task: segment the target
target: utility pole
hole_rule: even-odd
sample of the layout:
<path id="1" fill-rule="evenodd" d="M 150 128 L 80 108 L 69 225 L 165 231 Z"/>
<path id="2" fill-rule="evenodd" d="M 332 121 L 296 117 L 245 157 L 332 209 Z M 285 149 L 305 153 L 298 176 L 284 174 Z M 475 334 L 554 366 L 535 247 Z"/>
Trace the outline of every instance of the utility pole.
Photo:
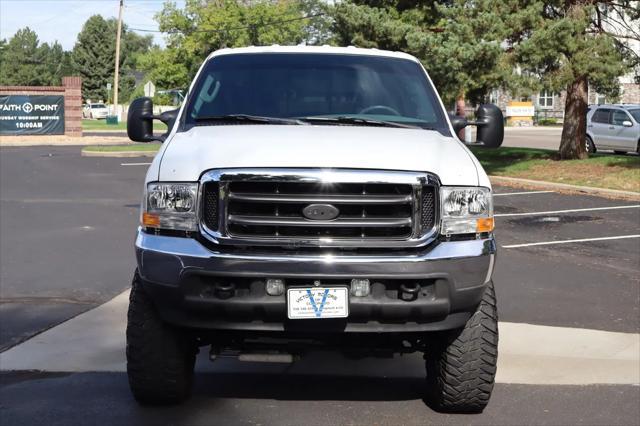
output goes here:
<path id="1" fill-rule="evenodd" d="M 117 28 L 116 41 L 115 64 L 114 89 L 113 106 L 114 104 L 114 115 L 117 116 L 118 100 L 119 76 L 120 47 L 121 35 L 122 22 L 123 6 L 123 0 L 119 0 L 119 11 Z"/>

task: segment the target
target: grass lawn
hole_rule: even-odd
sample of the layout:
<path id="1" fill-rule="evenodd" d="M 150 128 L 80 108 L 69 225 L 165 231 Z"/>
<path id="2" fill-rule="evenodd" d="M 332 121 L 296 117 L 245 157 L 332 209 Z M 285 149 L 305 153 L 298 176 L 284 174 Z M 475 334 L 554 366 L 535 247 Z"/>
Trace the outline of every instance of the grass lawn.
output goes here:
<path id="1" fill-rule="evenodd" d="M 522 148 L 512 148 L 502 147 L 494 150 L 485 148 L 473 147 L 472 151 L 479 160 L 489 175 L 503 176 L 603 188 L 640 192 L 640 156 L 634 155 L 592 154 L 587 160 L 574 160 L 558 161 L 557 156 L 557 151 Z"/>
<path id="2" fill-rule="evenodd" d="M 82 119 L 82 127 L 84 131 L 101 130 L 126 131 L 126 125 L 127 123 L 123 121 L 118 123 L 117 125 L 107 125 L 105 120 L 92 120 Z M 165 124 L 154 119 L 153 126 L 154 131 L 166 131 L 167 128 Z"/>
<path id="3" fill-rule="evenodd" d="M 85 151 L 102 152 L 126 152 L 130 151 L 153 152 L 157 152 L 161 145 L 160 143 L 141 143 L 139 144 L 115 145 L 88 146 L 82 149 Z"/>

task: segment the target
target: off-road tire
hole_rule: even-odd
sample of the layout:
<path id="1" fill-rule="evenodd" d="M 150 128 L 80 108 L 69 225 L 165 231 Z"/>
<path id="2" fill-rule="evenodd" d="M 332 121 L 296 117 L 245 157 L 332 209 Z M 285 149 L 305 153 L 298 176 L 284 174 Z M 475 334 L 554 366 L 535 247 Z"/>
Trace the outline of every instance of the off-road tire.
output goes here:
<path id="1" fill-rule="evenodd" d="M 464 328 L 443 336 L 432 345 L 427 347 L 426 359 L 428 392 L 427 401 L 434 409 L 444 412 L 467 413 L 481 413 L 488 403 L 493 389 L 497 364 L 498 338 L 498 324 L 495 293 L 493 283 L 490 282 L 476 311 L 467 322 Z"/>
<path id="2" fill-rule="evenodd" d="M 163 322 L 159 316 L 151 300 L 144 290 L 141 279 L 136 271 L 133 279 L 129 305 L 126 338 L 127 373 L 131 390 L 136 400 L 143 404 L 175 404 L 181 402 L 190 396 L 192 386 L 196 351 L 195 340 L 186 333 Z"/>

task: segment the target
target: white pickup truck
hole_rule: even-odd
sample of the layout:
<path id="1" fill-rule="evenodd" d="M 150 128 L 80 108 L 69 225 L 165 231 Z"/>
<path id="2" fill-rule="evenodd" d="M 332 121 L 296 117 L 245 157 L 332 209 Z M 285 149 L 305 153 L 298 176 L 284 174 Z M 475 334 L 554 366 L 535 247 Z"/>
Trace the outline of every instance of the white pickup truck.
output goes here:
<path id="1" fill-rule="evenodd" d="M 448 116 L 437 92 L 418 59 L 403 53 L 353 48 L 272 46 L 226 49 L 212 53 L 201 66 L 180 109 L 154 117 L 151 98 L 136 99 L 129 108 L 128 133 L 132 141 L 164 141 L 146 176 L 140 223 L 135 243 L 138 267 L 133 278 L 127 328 L 128 379 L 135 398 L 142 403 L 176 403 L 190 394 L 196 353 L 200 347 L 210 346 L 210 359 L 233 355 L 244 361 L 292 362 L 313 348 L 334 348 L 352 356 L 391 356 L 399 353 L 424 352 L 427 397 L 440 411 L 479 412 L 488 404 L 496 370 L 498 336 L 496 306 L 492 277 L 496 254 L 491 185 L 479 162 L 455 134 L 470 122 Z M 477 111 L 478 145 L 497 148 L 503 140 L 503 114 L 494 105 L 481 105 Z M 154 118 L 168 123 L 169 133 L 157 137 L 151 131 Z"/>

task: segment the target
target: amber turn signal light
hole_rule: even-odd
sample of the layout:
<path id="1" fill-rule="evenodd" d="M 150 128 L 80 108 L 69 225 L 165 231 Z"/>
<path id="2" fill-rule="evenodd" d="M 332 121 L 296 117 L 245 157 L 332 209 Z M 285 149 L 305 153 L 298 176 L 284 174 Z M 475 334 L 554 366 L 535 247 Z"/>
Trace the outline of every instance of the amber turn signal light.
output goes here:
<path id="1" fill-rule="evenodd" d="M 148 213 L 144 212 L 142 217 L 142 221 L 144 226 L 146 227 L 150 227 L 157 228 L 160 226 L 160 219 L 158 215 Z"/>
<path id="2" fill-rule="evenodd" d="M 480 218 L 482 219 L 477 219 L 476 224 L 476 232 L 481 233 L 487 232 L 491 232 L 494 228 L 494 219 L 492 218 Z"/>

